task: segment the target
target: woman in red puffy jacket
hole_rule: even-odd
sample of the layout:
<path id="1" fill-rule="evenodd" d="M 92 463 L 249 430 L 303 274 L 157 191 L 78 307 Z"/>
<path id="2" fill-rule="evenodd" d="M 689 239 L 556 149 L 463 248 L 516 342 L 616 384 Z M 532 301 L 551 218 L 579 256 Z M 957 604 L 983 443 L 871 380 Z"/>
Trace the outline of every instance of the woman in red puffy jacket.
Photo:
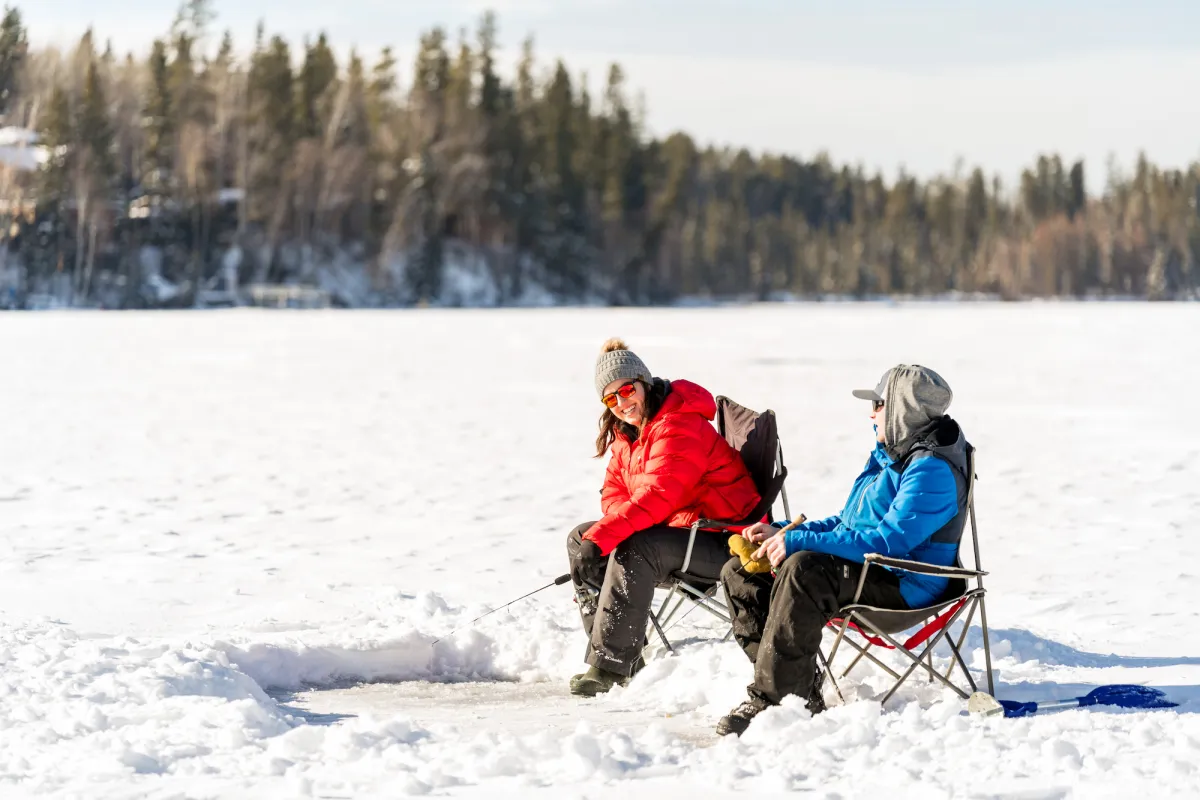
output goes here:
<path id="1" fill-rule="evenodd" d="M 717 433 L 712 423 L 717 408 L 708 390 L 685 380 L 668 381 L 652 377 L 644 362 L 617 338 L 606 342 L 596 363 L 595 386 L 605 409 L 600 419 L 597 458 L 611 452 L 601 496 L 602 519 L 577 526 L 569 535 L 567 549 L 585 630 L 590 638 L 587 654 L 588 671 L 571 679 L 571 693 L 591 696 L 626 682 L 639 666 L 655 586 L 683 567 L 691 523 L 701 518 L 741 522 L 761 499 L 741 456 Z M 728 558 L 727 534 L 699 531 L 687 571 L 716 580 Z M 599 589 L 598 598 L 589 596 L 588 589 Z"/>

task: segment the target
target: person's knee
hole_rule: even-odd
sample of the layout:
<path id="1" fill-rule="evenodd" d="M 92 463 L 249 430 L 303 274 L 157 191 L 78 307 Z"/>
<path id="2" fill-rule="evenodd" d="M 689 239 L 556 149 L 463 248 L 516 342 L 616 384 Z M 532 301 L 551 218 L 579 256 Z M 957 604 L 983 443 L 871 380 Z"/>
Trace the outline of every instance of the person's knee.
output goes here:
<path id="1" fill-rule="evenodd" d="M 825 614 L 831 614 L 836 611 L 838 606 L 839 568 L 838 561 L 831 555 L 802 551 L 789 556 L 781 565 L 777 573 L 776 587 L 784 587 L 783 592 L 791 601 L 806 604 L 810 603 Z"/>
<path id="2" fill-rule="evenodd" d="M 633 556 L 641 557 L 645 555 L 647 550 L 647 542 L 645 538 L 636 533 L 619 543 L 614 550 L 615 558 L 618 562 L 624 562 Z"/>
<path id="3" fill-rule="evenodd" d="M 653 531 L 641 531 L 635 533 L 621 542 L 614 548 L 612 556 L 616 563 L 628 568 L 635 564 L 646 564 L 659 565 L 663 561 L 662 538 Z"/>
<path id="4" fill-rule="evenodd" d="M 567 546 L 568 552 L 573 553 L 577 552 L 582 542 L 583 534 L 587 532 L 595 523 L 590 522 L 579 524 L 569 532 L 567 539 Z"/>

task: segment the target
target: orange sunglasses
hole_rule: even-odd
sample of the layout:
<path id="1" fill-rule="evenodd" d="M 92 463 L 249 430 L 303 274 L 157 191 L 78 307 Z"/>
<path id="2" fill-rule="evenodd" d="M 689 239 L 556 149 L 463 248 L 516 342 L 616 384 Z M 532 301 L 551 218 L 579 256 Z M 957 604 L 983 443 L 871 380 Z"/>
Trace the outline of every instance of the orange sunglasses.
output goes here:
<path id="1" fill-rule="evenodd" d="M 636 382 L 628 382 L 619 387 L 615 392 L 605 395 L 602 399 L 603 404 L 610 409 L 615 408 L 618 403 L 618 396 L 623 399 L 629 399 L 635 395 L 636 391 Z"/>

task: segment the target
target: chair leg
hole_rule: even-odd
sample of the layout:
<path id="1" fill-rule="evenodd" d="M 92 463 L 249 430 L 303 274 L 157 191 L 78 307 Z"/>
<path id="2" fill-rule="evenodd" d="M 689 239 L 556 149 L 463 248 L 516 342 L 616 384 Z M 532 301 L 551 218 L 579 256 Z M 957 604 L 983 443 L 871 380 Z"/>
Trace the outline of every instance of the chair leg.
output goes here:
<path id="1" fill-rule="evenodd" d="M 988 693 L 994 696 L 995 692 L 994 688 L 992 664 L 990 654 L 989 632 L 986 617 L 985 598 L 980 595 L 979 600 L 981 623 L 985 656 L 985 662 L 987 674 Z"/>
<path id="2" fill-rule="evenodd" d="M 952 632 L 947 638 L 947 642 L 955 653 L 961 652 L 962 641 L 966 636 L 969 628 L 969 624 L 974 610 L 972 601 L 972 606 L 968 613 L 957 643 L 955 642 L 955 638 Z M 953 659 L 944 675 L 948 680 L 955 669 L 955 662 Z"/>
<path id="3" fill-rule="evenodd" d="M 843 619 L 842 624 L 837 633 L 836 637 L 829 653 L 828 662 L 831 666 L 834 661 L 836 654 L 848 628 L 854 616 L 854 612 L 851 612 L 847 617 Z"/>
<path id="4" fill-rule="evenodd" d="M 674 650 L 657 618 L 652 611 L 649 616 L 650 621 L 662 641 L 668 652 L 674 654 Z"/>
<path id="5" fill-rule="evenodd" d="M 972 622 L 975 611 L 978 604 L 978 599 L 971 601 L 970 605 L 964 626 L 957 642 L 957 646 L 960 651 L 963 647 L 964 643 L 967 636 L 970 624 Z"/>
<path id="6" fill-rule="evenodd" d="M 962 648 L 969 631 L 970 624 L 972 620 L 978 603 L 978 599 L 973 599 L 969 605 L 965 621 L 961 622 L 963 626 L 956 643 L 952 633 L 948 636 L 947 641 L 951 648 L 957 656 L 957 660 L 966 672 L 965 662 L 961 657 Z M 950 677 L 954 670 L 955 662 L 952 661 L 945 674 L 946 679 Z M 975 684 L 968 671 L 968 680 L 974 688 Z"/>
<path id="7" fill-rule="evenodd" d="M 727 614 L 725 609 L 718 603 L 711 592 L 701 592 L 686 584 L 678 584 L 680 590 L 680 604 L 686 599 L 691 599 L 697 605 L 721 621 L 731 623 L 733 618 Z"/>
<path id="8" fill-rule="evenodd" d="M 874 626 L 866 619 L 862 620 L 872 631 L 883 638 L 912 661 L 908 668 L 900 677 L 880 702 L 887 702 L 917 667 L 927 668 L 923 661 L 925 657 L 946 635 L 949 629 L 962 613 L 964 609 L 960 608 L 934 637 L 920 654 L 916 655 L 905 649 L 889 635 L 884 633 Z M 969 698 L 967 694 L 936 671 L 931 672 L 938 680 L 965 699 Z"/>
<path id="9" fill-rule="evenodd" d="M 817 656 L 824 670 L 824 674 L 830 681 L 841 704 L 845 705 L 845 699 L 841 691 L 835 676 L 833 675 L 830 661 L 827 660 L 818 646 Z"/>
<path id="10" fill-rule="evenodd" d="M 837 678 L 834 674 L 832 668 L 837 651 L 853 616 L 853 612 L 842 620 L 842 624 L 838 632 L 827 659 L 821 654 L 819 645 L 817 651 L 824 663 L 825 673 L 834 687 L 840 702 L 845 705 L 845 700 L 838 683 Z"/>
<path id="11" fill-rule="evenodd" d="M 722 581 L 719 585 L 730 624 L 730 627 L 722 641 L 727 642 L 734 638 L 733 622 L 736 617 L 735 610 Z M 716 602 L 715 597 L 714 593 L 714 602 Z"/>
<path id="12" fill-rule="evenodd" d="M 696 601 L 697 605 L 714 617 L 722 622 L 728 623 L 732 622 L 725 614 L 723 609 L 716 605 L 710 600 L 704 601 Z"/>
<path id="13" fill-rule="evenodd" d="M 984 599 L 982 596 L 975 599 L 972 603 L 965 622 L 956 644 L 951 642 L 959 656 L 958 660 L 972 685 L 973 690 L 978 690 L 964 661 L 961 657 L 961 652 L 968 634 L 970 625 L 977 607 L 981 610 L 981 624 L 984 634 L 985 666 L 989 694 L 994 694 L 994 689 L 990 653 L 990 636 L 987 631 L 986 620 L 984 614 Z M 953 663 L 947 671 L 947 678 L 953 670 Z"/>
<path id="14" fill-rule="evenodd" d="M 866 653 L 866 650 L 870 649 L 871 645 L 869 643 L 867 648 L 859 652 L 846 669 L 842 671 L 841 676 L 846 677 L 851 670 L 858 664 Z"/>
<path id="15" fill-rule="evenodd" d="M 658 611 L 659 617 L 663 614 L 671 600 L 677 592 L 678 584 L 672 584 L 671 588 L 667 595 L 664 599 Z"/>
<path id="16" fill-rule="evenodd" d="M 906 656 L 912 662 L 905 671 L 883 697 L 880 703 L 886 703 L 907 679 L 917 667 L 929 670 L 925 665 L 925 655 L 930 653 L 946 635 L 950 628 L 959 617 L 966 605 L 955 612 L 931 641 L 919 654 L 914 655 L 901 644 L 875 626 L 871 624 L 871 620 L 862 618 L 863 624 L 889 644 Z M 968 698 L 968 694 L 948 680 L 935 670 L 930 670 L 940 681 L 964 699 Z M 888 673 L 896 674 L 888 669 Z M 872 661 L 878 662 L 872 657 Z"/>
<path id="17" fill-rule="evenodd" d="M 951 665 L 947 672 L 946 678 L 948 679 L 953 670 L 955 662 L 959 666 L 971 688 L 973 693 L 979 690 L 965 663 L 961 656 L 959 649 L 956 647 L 952 636 L 948 636 L 947 641 L 953 652 L 954 661 Z"/>
<path id="18" fill-rule="evenodd" d="M 894 679 L 900 679 L 900 674 L 892 669 L 878 658 L 867 651 L 874 645 L 868 644 L 865 648 L 859 645 L 851 638 L 846 638 L 844 643 L 853 648 L 859 653 L 859 657 L 864 657 L 888 674 Z"/>
<path id="19" fill-rule="evenodd" d="M 662 618 L 661 611 L 659 616 L 661 617 L 660 622 L 664 627 L 670 624 L 672 620 L 676 617 L 686 598 L 681 592 L 679 598 L 666 616 Z"/>

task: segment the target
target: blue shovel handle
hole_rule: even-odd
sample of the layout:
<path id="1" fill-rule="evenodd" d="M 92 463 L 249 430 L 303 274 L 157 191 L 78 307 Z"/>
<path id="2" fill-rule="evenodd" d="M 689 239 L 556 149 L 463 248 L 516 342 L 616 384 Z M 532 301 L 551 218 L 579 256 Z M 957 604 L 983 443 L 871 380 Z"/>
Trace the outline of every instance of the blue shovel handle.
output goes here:
<path id="1" fill-rule="evenodd" d="M 1004 708 L 1004 716 L 1010 718 L 1030 716 L 1039 712 L 1096 705 L 1110 705 L 1125 708 L 1144 709 L 1167 708 L 1177 707 L 1177 704 L 1168 700 L 1162 691 L 1150 687 L 1135 685 L 1112 685 L 1098 687 L 1087 695 L 1059 702 L 1041 704 L 1034 702 L 1021 702 L 1006 700 L 999 701 Z"/>

